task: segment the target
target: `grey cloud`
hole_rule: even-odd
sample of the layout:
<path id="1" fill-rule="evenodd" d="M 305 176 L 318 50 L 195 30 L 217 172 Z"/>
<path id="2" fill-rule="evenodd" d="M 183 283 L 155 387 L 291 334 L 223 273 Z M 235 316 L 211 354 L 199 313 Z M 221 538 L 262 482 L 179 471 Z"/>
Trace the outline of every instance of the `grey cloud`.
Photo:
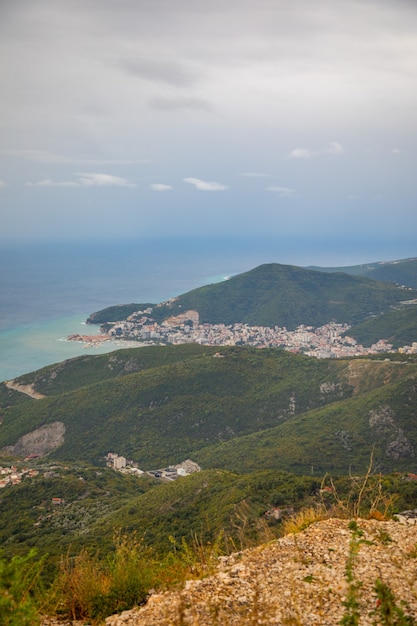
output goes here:
<path id="1" fill-rule="evenodd" d="M 179 87 L 187 87 L 192 86 L 197 83 L 200 77 L 197 73 L 181 63 L 176 61 L 152 59 L 148 58 L 137 58 L 120 61 L 119 65 L 125 69 L 131 75 L 154 82 L 160 82 Z"/>
<path id="2" fill-rule="evenodd" d="M 148 104 L 150 108 L 162 111 L 174 111 L 184 109 L 210 112 L 214 111 L 212 105 L 207 101 L 201 98 L 188 96 L 167 97 L 165 96 L 156 96 L 149 99 Z"/>
<path id="3" fill-rule="evenodd" d="M 333 214 L 335 196 L 346 200 L 354 179 L 353 192 L 362 198 L 354 206 L 370 212 L 364 199 L 383 191 L 387 212 L 378 221 L 387 233 L 394 218 L 408 236 L 415 222 L 415 174 L 412 166 L 417 126 L 417 0 L 387 0 L 237 0 L 201 2 L 194 0 L 87 0 L 18 0 L 0 0 L 0 82 L 2 86 L 0 129 L 3 150 L 0 177 L 11 183 L 0 195 L 10 197 L 25 215 L 30 212 L 21 188 L 30 180 L 42 212 L 44 199 L 77 195 L 77 206 L 91 208 L 89 196 L 95 191 L 116 191 L 116 185 L 124 188 L 120 215 L 137 214 L 138 193 L 125 189 L 140 177 L 140 156 L 153 158 L 141 188 L 152 206 L 175 197 L 177 231 L 202 228 L 197 219 L 188 220 L 186 204 L 214 189 L 211 180 L 235 180 L 240 172 L 240 184 L 223 194 L 218 203 L 230 203 L 230 232 L 264 228 L 271 233 L 282 226 L 270 210 L 271 203 L 294 204 L 295 227 L 323 225 L 322 215 Z M 212 172 L 211 177 L 176 184 L 171 182 L 193 172 Z M 345 233 L 346 216 L 342 205 L 333 230 Z M 309 189 L 308 198 L 297 190 L 290 200 L 280 200 L 280 194 L 291 194 L 289 185 L 295 189 Z M 175 185 L 175 192 L 156 193 L 166 181 Z M 334 168 L 331 184 L 333 197 L 329 197 L 329 161 Z M 120 175 L 118 180 L 96 175 L 107 171 Z M 112 194 L 101 193 L 100 203 L 111 202 Z M 309 201 L 314 209 L 301 221 Z M 155 220 L 146 227 L 159 233 Z M 393 202 L 399 209 L 391 220 Z M 161 232 L 168 227 L 161 216 Z M 371 233 L 376 220 L 369 218 Z"/>
<path id="4" fill-rule="evenodd" d="M 35 162 L 42 163 L 70 164 L 75 165 L 131 165 L 141 163 L 149 163 L 150 161 L 146 159 L 89 159 L 66 156 L 41 150 L 35 150 L 29 149 L 27 150 L 16 150 L 4 151 L 8 154 L 23 158 L 23 159 Z"/>

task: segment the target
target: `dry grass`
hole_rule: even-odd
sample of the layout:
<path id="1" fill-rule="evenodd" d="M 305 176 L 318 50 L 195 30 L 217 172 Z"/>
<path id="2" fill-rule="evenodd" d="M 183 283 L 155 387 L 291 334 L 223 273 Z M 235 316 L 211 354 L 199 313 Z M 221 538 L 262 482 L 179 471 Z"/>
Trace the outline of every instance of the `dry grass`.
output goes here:
<path id="1" fill-rule="evenodd" d="M 324 507 L 321 506 L 317 507 L 310 507 L 303 509 L 289 518 L 283 520 L 282 527 L 283 534 L 298 533 L 304 530 L 314 523 L 322 520 L 328 517 L 327 513 Z"/>

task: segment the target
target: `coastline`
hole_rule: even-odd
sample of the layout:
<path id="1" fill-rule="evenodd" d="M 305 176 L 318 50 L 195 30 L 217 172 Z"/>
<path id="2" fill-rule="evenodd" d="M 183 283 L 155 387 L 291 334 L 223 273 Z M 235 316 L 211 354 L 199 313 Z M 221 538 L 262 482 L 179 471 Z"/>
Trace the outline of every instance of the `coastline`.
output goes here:
<path id="1" fill-rule="evenodd" d="M 74 357 L 84 355 L 91 350 L 96 354 L 106 353 L 119 349 L 133 347 L 141 347 L 138 343 L 130 341 L 112 340 L 107 341 L 99 340 L 95 342 L 86 343 L 77 341 L 70 341 L 66 338 L 71 334 L 84 334 L 86 314 L 40 322 L 31 326 L 26 325 L 0 330 L 0 382 L 12 380 L 22 375 L 49 365 Z"/>

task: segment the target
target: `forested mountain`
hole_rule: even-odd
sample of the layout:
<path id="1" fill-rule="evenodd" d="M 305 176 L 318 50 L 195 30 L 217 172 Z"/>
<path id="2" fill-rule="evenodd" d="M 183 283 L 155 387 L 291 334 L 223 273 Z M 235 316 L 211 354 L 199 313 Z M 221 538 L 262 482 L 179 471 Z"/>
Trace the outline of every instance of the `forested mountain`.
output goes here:
<path id="1" fill-rule="evenodd" d="M 311 266 L 307 268 L 318 271 L 329 272 L 343 272 L 348 274 L 370 278 L 377 281 L 394 283 L 398 285 L 404 285 L 416 289 L 417 287 L 417 258 L 410 258 L 395 261 L 379 262 L 343 267 L 325 267 Z"/>
<path id="2" fill-rule="evenodd" d="M 303 507 L 331 511 L 355 498 L 369 509 L 379 497 L 378 516 L 417 506 L 417 355 L 385 354 L 369 358 L 319 359 L 274 348 L 186 344 L 130 348 L 96 356 L 87 355 L 49 366 L 0 385 L 0 461 L 9 479 L 0 491 L 0 540 L 7 557 L 24 554 L 30 546 L 49 556 L 45 577 L 50 580 L 78 553 L 80 561 L 98 555 L 89 563 L 111 563 L 114 554 L 126 545 L 143 545 L 145 560 L 159 573 L 190 557 L 190 537 L 195 549 L 204 555 L 220 546 L 225 551 L 252 545 L 281 534 L 281 518 Z M 366 345 L 384 336 L 396 346 L 414 337 L 416 324 L 415 305 L 403 303 L 417 298 L 417 291 L 360 277 L 273 264 L 261 266 L 224 282 L 197 289 L 161 305 L 135 304 L 112 307 L 89 318 L 94 323 L 128 316 L 139 308 L 153 307 L 152 315 L 159 321 L 190 309 L 198 310 L 201 322 L 243 322 L 251 325 L 314 326 L 333 321 L 354 323 L 349 333 Z M 105 466 L 109 451 L 132 460 L 146 473 L 126 476 Z M 170 482 L 159 470 L 179 463 L 191 458 L 202 470 Z M 369 470 L 372 475 L 357 480 Z"/>
<path id="3" fill-rule="evenodd" d="M 346 359 L 342 360 L 320 360 L 274 349 L 261 350 L 245 347 L 208 347 L 188 345 L 129 349 L 98 356 L 80 357 L 24 376 L 14 381 L 44 395 L 43 399 L 31 399 L 0 385 L 3 419 L 0 435 L 0 447 L 9 454 L 26 455 L 32 450 L 23 437 L 47 426 L 59 424 L 60 438 L 47 449 L 48 457 L 68 461 L 84 461 L 100 466 L 109 450 L 134 459 L 145 469 L 160 467 L 192 457 L 203 466 L 230 470 L 281 469 L 303 473 L 315 466 L 318 472 L 347 472 L 351 466 L 360 471 L 365 467 L 371 448 L 375 446 L 375 459 L 385 471 L 412 467 L 417 446 L 417 426 L 415 419 L 417 364 L 410 358 L 403 361 Z"/>
<path id="4" fill-rule="evenodd" d="M 222 282 L 197 288 L 169 301 L 153 306 L 152 317 L 159 322 L 171 316 L 190 310 L 199 311 L 200 323 L 223 324 L 242 323 L 261 326 L 280 326 L 292 330 L 301 324 L 319 326 L 332 321 L 353 324 L 363 322 L 367 317 L 385 312 L 404 301 L 417 298 L 417 291 L 340 272 L 336 273 L 319 272 L 294 266 L 275 264 L 266 264 Z M 148 307 L 147 303 L 112 307 L 93 314 L 86 320 L 90 323 L 102 323 L 125 318 L 135 310 L 142 310 Z"/>

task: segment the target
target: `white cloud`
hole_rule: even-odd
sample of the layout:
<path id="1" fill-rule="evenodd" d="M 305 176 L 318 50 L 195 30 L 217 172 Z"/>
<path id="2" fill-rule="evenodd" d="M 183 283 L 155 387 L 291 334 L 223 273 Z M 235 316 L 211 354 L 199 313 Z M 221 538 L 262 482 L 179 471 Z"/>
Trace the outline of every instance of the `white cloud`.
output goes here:
<path id="1" fill-rule="evenodd" d="M 398 155 L 400 154 L 400 150 L 397 148 L 396 148 L 392 150 L 392 154 L 394 155 Z"/>
<path id="2" fill-rule="evenodd" d="M 26 183 L 26 186 L 31 187 L 35 186 L 38 187 L 80 187 L 79 183 L 72 181 L 54 181 L 48 178 L 42 180 L 35 183 L 29 182 Z"/>
<path id="3" fill-rule="evenodd" d="M 32 187 L 34 186 L 39 187 L 99 187 L 108 186 L 131 187 L 135 187 L 136 185 L 121 177 L 99 173 L 77 173 L 74 175 L 79 177 L 77 181 L 55 181 L 49 178 L 44 179 L 35 183 L 27 182 L 25 186 Z"/>
<path id="4" fill-rule="evenodd" d="M 293 150 L 292 150 L 289 155 L 290 158 L 305 158 L 303 159 L 310 158 L 316 156 L 321 153 L 305 148 L 297 148 Z"/>
<path id="5" fill-rule="evenodd" d="M 5 182 L 2 180 L 0 180 L 0 189 L 5 188 L 7 186 Z"/>
<path id="6" fill-rule="evenodd" d="M 80 176 L 79 181 L 80 185 L 85 187 L 100 186 L 112 186 L 133 187 L 137 185 L 131 183 L 126 179 L 121 177 L 107 174 L 99 173 L 76 173 L 76 176 Z"/>
<path id="7" fill-rule="evenodd" d="M 228 186 L 222 184 L 217 182 L 202 181 L 201 179 L 189 177 L 183 179 L 183 182 L 193 185 L 199 190 L 206 191 L 222 191 L 228 189 Z"/>
<path id="8" fill-rule="evenodd" d="M 280 197 L 293 197 L 295 193 L 294 189 L 283 186 L 271 186 L 266 188 L 268 189 L 266 190 L 279 193 Z"/>
<path id="9" fill-rule="evenodd" d="M 174 188 L 170 185 L 159 183 L 153 183 L 155 184 L 151 184 L 150 187 L 153 191 L 163 192 L 164 191 L 168 191 L 173 189 Z"/>
<path id="10" fill-rule="evenodd" d="M 327 149 L 322 151 L 323 154 L 327 153 L 337 155 L 344 153 L 344 149 L 343 145 L 338 142 L 330 142 L 330 143 Z"/>
<path id="11" fill-rule="evenodd" d="M 313 150 L 308 148 L 297 148 L 293 150 L 288 154 L 289 158 L 297 158 L 306 159 L 319 156 L 328 154 L 337 155 L 344 153 L 344 146 L 338 142 L 330 142 L 326 148 L 318 149 Z"/>

